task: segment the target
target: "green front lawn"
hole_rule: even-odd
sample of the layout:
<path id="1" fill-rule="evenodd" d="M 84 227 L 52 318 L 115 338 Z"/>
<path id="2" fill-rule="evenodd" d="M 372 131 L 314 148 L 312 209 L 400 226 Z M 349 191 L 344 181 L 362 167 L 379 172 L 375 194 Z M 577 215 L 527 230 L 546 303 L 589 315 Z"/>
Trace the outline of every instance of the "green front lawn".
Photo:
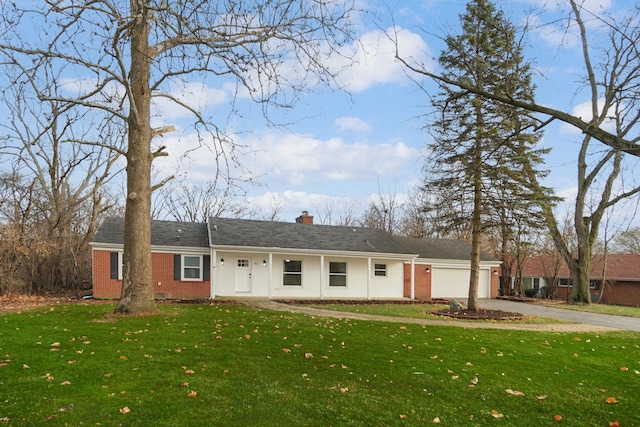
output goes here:
<path id="1" fill-rule="evenodd" d="M 126 318 L 109 316 L 113 305 L 71 305 L 0 315 L 0 422 L 10 426 L 39 425 L 269 426 L 280 425 L 322 426 L 427 425 L 535 425 L 606 426 L 618 420 L 621 426 L 640 425 L 640 334 L 630 332 L 575 334 L 472 329 L 327 318 L 261 310 L 239 305 L 162 305 L 160 315 Z"/>

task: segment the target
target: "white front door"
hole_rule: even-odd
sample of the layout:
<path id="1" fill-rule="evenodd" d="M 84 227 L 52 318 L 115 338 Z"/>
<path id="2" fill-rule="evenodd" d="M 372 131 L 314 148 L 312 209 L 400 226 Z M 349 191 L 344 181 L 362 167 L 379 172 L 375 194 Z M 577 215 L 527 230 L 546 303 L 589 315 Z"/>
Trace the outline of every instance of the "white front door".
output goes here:
<path id="1" fill-rule="evenodd" d="M 251 260 L 247 258 L 236 258 L 235 266 L 234 271 L 234 286 L 235 292 L 251 292 Z"/>

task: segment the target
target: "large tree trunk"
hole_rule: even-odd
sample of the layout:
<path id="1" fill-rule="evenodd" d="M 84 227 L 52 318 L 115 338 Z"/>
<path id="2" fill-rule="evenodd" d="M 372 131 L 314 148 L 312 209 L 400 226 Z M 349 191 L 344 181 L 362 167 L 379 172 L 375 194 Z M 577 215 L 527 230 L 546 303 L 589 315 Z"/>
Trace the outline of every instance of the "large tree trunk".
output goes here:
<path id="1" fill-rule="evenodd" d="M 478 288 L 480 264 L 481 233 L 482 189 L 482 158 L 483 148 L 481 135 L 476 134 L 475 138 L 474 157 L 473 161 L 474 167 L 473 175 L 474 205 L 472 216 L 472 243 L 471 254 L 470 279 L 468 299 L 468 309 L 474 311 L 478 311 Z M 483 124 L 482 117 L 481 103 L 477 101 L 476 112 L 477 121 L 478 123 L 477 132 L 481 129 Z"/>
<path id="2" fill-rule="evenodd" d="M 153 311 L 155 307 L 151 270 L 151 183 L 150 183 L 152 156 L 150 145 L 152 136 L 150 124 L 150 112 L 151 94 L 149 89 L 151 56 L 148 43 L 149 29 L 147 21 L 149 13 L 145 2 L 132 2 L 132 16 L 137 17 L 135 24 L 131 30 L 131 57 L 130 80 L 131 84 L 129 93 L 130 111 L 128 119 L 127 182 L 127 193 L 125 217 L 123 271 L 123 282 L 121 298 L 116 308 L 116 313 L 125 314 L 133 314 Z"/>
<path id="3" fill-rule="evenodd" d="M 575 268 L 571 268 L 573 284 L 571 299 L 573 302 L 591 304 L 590 285 L 591 255 L 591 250 L 584 250 L 581 245 L 578 251 L 578 263 L 576 263 Z"/>

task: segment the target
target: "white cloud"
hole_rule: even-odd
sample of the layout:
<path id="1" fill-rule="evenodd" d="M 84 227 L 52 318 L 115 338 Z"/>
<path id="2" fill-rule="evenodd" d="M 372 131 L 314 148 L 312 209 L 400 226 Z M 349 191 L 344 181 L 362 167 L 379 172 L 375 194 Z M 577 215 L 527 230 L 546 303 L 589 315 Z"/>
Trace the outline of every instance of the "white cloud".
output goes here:
<path id="1" fill-rule="evenodd" d="M 336 55 L 328 59 L 328 65 L 331 70 L 340 71 L 338 79 L 348 91 L 356 93 L 364 91 L 378 84 L 398 83 L 403 84 L 407 83 L 408 79 L 400 63 L 395 59 L 396 49 L 396 44 L 390 37 L 396 37 L 400 57 L 409 58 L 414 62 L 425 65 L 428 69 L 433 67 L 433 61 L 427 45 L 420 35 L 399 27 L 391 28 L 386 31 L 376 30 L 365 33 L 355 42 L 343 49 L 340 56 Z"/>
<path id="2" fill-rule="evenodd" d="M 360 133 L 367 133 L 372 130 L 372 126 L 368 123 L 360 118 L 354 117 L 343 116 L 336 119 L 335 122 L 336 125 L 341 132 L 350 131 Z"/>
<path id="3" fill-rule="evenodd" d="M 260 138 L 245 143 L 255 147 L 257 155 L 249 169 L 257 175 L 268 177 L 270 181 L 274 179 L 295 186 L 328 181 L 362 180 L 401 176 L 406 171 L 408 164 L 412 164 L 417 155 L 417 151 L 402 142 L 379 144 L 361 142 L 349 143 L 340 138 L 330 138 L 323 141 L 312 136 L 290 135 L 292 134 L 280 135 L 269 133 Z"/>
<path id="4" fill-rule="evenodd" d="M 219 88 L 208 87 L 204 82 L 192 82 L 190 83 L 185 83 L 179 86 L 175 84 L 171 86 L 169 96 L 197 111 L 203 113 L 209 108 L 225 104 L 229 102 L 232 97 L 236 87 L 228 83 Z M 160 117 L 162 121 L 178 119 L 191 116 L 193 114 L 168 97 L 156 96 L 153 100 L 154 116 Z"/>
<path id="5" fill-rule="evenodd" d="M 350 143 L 336 137 L 323 140 L 311 136 L 269 132 L 263 135 L 254 135 L 250 137 L 236 137 L 236 143 L 243 147 L 238 159 L 243 169 L 231 168 L 232 177 L 264 183 L 275 189 L 285 188 L 298 189 L 313 185 L 334 186 L 351 181 L 370 182 L 395 180 L 404 181 L 411 179 L 416 169 L 416 160 L 419 156 L 419 151 L 401 142 L 376 144 L 364 142 Z M 177 174 L 198 181 L 207 181 L 215 177 L 220 156 L 205 146 L 201 146 L 195 135 L 173 136 L 169 133 L 162 141 L 170 155 L 156 159 L 154 164 L 158 170 L 162 171 L 161 175 Z M 195 149 L 187 157 L 181 158 L 183 152 Z M 340 188 L 339 192 L 343 192 L 345 188 Z"/>

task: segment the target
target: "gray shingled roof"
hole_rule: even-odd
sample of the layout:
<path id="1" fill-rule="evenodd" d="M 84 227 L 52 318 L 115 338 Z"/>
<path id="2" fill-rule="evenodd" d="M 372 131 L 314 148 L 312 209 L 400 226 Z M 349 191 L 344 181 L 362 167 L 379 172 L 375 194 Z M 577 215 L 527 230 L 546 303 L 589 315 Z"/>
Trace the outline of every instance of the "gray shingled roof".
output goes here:
<path id="1" fill-rule="evenodd" d="M 189 223 L 170 221 L 163 221 L 153 220 L 151 224 L 152 231 L 151 244 L 155 246 L 196 247 L 209 248 L 207 229 L 207 225 L 202 223 Z M 111 217 L 104 220 L 92 241 L 95 243 L 124 244 L 124 218 Z"/>
<path id="2" fill-rule="evenodd" d="M 210 218 L 209 227 L 213 246 L 236 246 L 327 251 L 341 251 L 394 254 L 413 254 L 396 242 L 384 231 L 365 228 L 294 223 L 251 220 L 216 218 Z"/>
<path id="3" fill-rule="evenodd" d="M 409 250 L 409 252 L 419 254 L 420 258 L 442 259 L 461 260 L 470 260 L 471 256 L 471 245 L 465 241 L 445 239 L 427 238 L 412 238 L 408 237 L 394 236 L 394 240 Z M 482 251 L 480 257 L 480 261 L 497 261 L 496 258 Z"/>
<path id="4" fill-rule="evenodd" d="M 464 241 L 429 238 L 416 239 L 407 237 L 391 236 L 385 231 L 365 228 L 238 219 L 210 218 L 209 224 L 152 220 L 152 246 L 194 247 L 209 248 L 208 236 L 211 235 L 211 245 L 256 248 L 289 249 L 416 255 L 421 258 L 463 260 L 470 260 L 471 245 Z M 93 243 L 124 244 L 124 218 L 107 218 L 101 225 L 93 240 Z M 493 257 L 481 251 L 481 261 L 497 261 Z"/>

